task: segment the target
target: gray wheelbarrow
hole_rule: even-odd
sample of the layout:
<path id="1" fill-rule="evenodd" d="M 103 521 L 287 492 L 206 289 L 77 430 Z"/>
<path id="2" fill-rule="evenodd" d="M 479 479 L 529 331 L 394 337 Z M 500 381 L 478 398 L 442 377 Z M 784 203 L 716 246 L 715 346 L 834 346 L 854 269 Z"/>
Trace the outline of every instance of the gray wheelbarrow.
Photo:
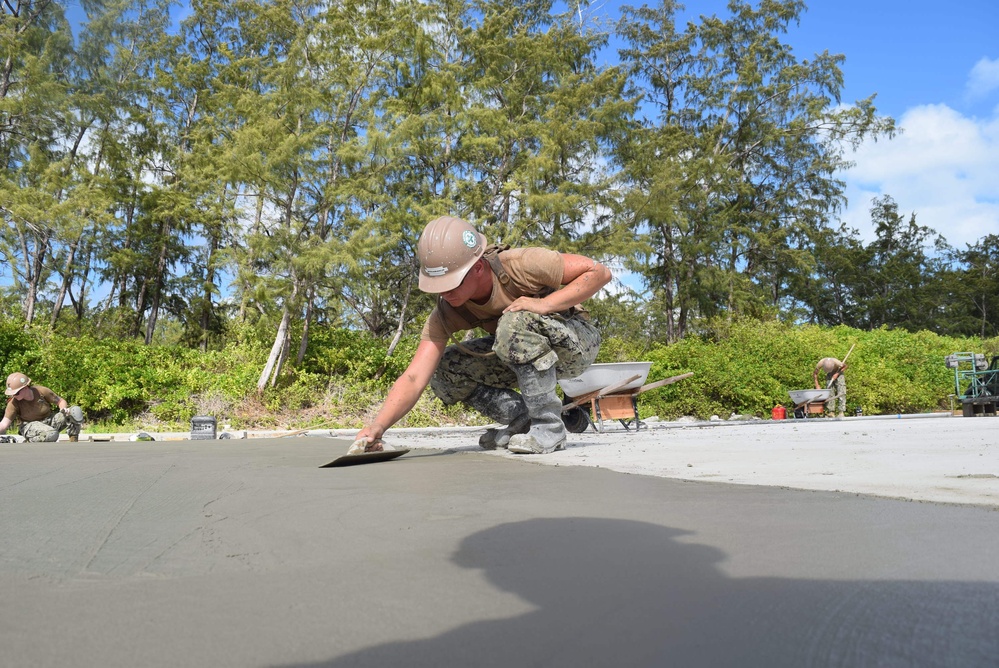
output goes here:
<path id="1" fill-rule="evenodd" d="M 810 414 L 823 414 L 825 403 L 832 399 L 838 398 L 839 395 L 832 396 L 832 389 L 805 389 L 801 390 L 792 390 L 787 392 L 794 403 L 794 413 L 796 417 L 799 409 L 804 408 L 804 416 L 806 417 Z"/>
<path id="2" fill-rule="evenodd" d="M 562 417 L 568 431 L 575 433 L 584 432 L 591 423 L 598 432 L 603 432 L 603 419 L 617 419 L 628 431 L 632 423 L 638 431 L 643 426 L 638 418 L 637 397 L 644 392 L 668 385 L 694 375 L 689 373 L 645 384 L 653 362 L 638 362 L 600 363 L 591 365 L 579 377 L 557 381 L 565 394 L 562 411 Z M 591 418 L 584 406 L 589 407 L 592 414 Z"/>

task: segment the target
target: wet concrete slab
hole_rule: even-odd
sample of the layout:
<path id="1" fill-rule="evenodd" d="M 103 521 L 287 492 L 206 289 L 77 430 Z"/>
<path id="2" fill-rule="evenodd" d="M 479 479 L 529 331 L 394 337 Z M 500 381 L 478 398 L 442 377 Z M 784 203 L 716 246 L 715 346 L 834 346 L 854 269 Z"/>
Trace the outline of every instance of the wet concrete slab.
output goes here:
<path id="1" fill-rule="evenodd" d="M 624 474 L 593 466 L 535 466 L 529 461 L 455 449 L 416 449 L 394 461 L 336 469 L 318 467 L 346 451 L 349 440 L 310 437 L 221 441 L 8 445 L 0 448 L 0 641 L 6 665 L 43 666 L 701 666 L 992 666 L 999 655 L 999 514 L 991 508 L 898 501 L 850 493 L 806 491 Z"/>

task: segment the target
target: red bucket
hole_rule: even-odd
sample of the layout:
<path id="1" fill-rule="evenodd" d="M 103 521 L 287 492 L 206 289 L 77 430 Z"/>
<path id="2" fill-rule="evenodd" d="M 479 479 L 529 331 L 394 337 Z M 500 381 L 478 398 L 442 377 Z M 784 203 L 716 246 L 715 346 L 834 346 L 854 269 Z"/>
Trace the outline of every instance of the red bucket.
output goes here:
<path id="1" fill-rule="evenodd" d="M 782 420 L 786 419 L 786 408 L 782 405 L 776 405 L 772 410 L 772 420 Z"/>

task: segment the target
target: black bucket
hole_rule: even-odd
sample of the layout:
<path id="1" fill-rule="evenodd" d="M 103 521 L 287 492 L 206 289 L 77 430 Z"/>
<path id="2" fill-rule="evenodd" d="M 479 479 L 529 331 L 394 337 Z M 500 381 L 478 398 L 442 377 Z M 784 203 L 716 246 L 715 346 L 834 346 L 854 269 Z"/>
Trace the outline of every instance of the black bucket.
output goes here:
<path id="1" fill-rule="evenodd" d="M 191 421 L 191 440 L 215 440 L 217 437 L 217 422 L 215 417 L 211 416 L 194 416 Z"/>

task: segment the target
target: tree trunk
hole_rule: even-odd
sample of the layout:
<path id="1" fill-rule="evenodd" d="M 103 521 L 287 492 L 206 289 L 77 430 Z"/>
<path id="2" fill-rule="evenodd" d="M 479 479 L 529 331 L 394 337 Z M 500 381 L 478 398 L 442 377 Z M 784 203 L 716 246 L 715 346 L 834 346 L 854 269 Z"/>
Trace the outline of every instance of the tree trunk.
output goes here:
<path id="1" fill-rule="evenodd" d="M 82 236 L 82 232 L 80 237 L 70 245 L 64 266 L 62 279 L 59 292 L 53 306 L 52 314 L 50 322 L 50 330 L 54 330 L 56 326 L 72 277 L 72 269 L 78 245 Z"/>
<path id="2" fill-rule="evenodd" d="M 386 358 L 390 357 L 401 340 L 404 330 L 405 319 L 408 308 L 408 302 L 412 293 L 412 286 L 413 284 L 412 279 L 407 284 L 407 291 L 401 308 L 395 333 L 386 353 Z M 378 379 L 384 374 L 386 367 L 384 363 L 381 368 L 376 373 L 375 378 Z"/>
<path id="3" fill-rule="evenodd" d="M 285 328 L 284 341 L 282 348 L 270 380 L 271 387 L 275 386 L 285 363 L 287 360 L 290 347 L 290 343 L 291 339 L 290 334 L 290 326 Z M 288 313 L 289 317 L 289 326 L 290 324 L 290 309 Z"/>
<path id="4" fill-rule="evenodd" d="M 307 349 L 309 339 L 310 327 L 313 309 L 313 303 L 315 298 L 314 293 L 314 288 L 310 288 L 306 305 L 306 309 L 303 327 L 302 337 L 296 359 L 296 366 L 300 366 L 304 360 Z"/>
<path id="5" fill-rule="evenodd" d="M 70 247 L 62 275 L 62 280 L 59 292 L 53 307 L 52 317 L 50 321 L 50 329 L 54 330 L 72 278 L 71 272 L 77 248 L 85 232 L 82 228 L 80 233 Z M 81 144 L 92 122 L 88 122 L 79 128 L 73 145 L 68 155 L 69 159 L 67 170 L 71 169 L 79 150 Z M 95 177 L 99 174 L 103 155 L 103 148 L 98 153 L 93 173 Z M 64 189 L 60 188 L 56 198 L 58 202 L 63 200 Z"/>
<path id="6" fill-rule="evenodd" d="M 292 293 L 290 297 L 285 303 L 282 309 L 282 317 L 266 364 L 258 380 L 257 389 L 258 394 L 262 392 L 269 380 L 272 387 L 275 383 L 287 354 L 290 337 L 289 333 L 290 329 L 291 309 L 290 305 L 295 303 L 298 290 L 297 280 L 293 285 Z"/>
<path id="7" fill-rule="evenodd" d="M 81 321 L 85 311 L 87 288 L 90 267 L 93 251 L 93 243 L 85 242 L 83 254 L 85 259 L 82 263 L 83 269 L 80 279 L 80 288 L 79 299 L 73 302 L 77 320 Z M 71 284 L 69 294 L 71 300 L 73 301 L 72 286 Z"/>
<path id="8" fill-rule="evenodd" d="M 158 310 L 160 299 L 160 295 L 162 290 L 160 281 L 157 282 L 152 291 L 152 298 L 150 306 L 150 313 L 146 325 L 146 329 L 144 339 L 144 343 L 149 346 L 152 342 L 153 336 L 158 317 Z"/>
<path id="9" fill-rule="evenodd" d="M 130 337 L 135 337 L 138 333 L 145 309 L 145 300 L 149 285 L 150 277 L 144 277 L 136 299 L 135 315 L 130 332 Z M 124 289 L 121 294 L 124 298 Z"/>
<path id="10" fill-rule="evenodd" d="M 211 240 L 209 253 L 206 265 L 206 277 L 204 285 L 201 324 L 202 330 L 200 348 L 203 352 L 207 352 L 208 348 L 209 333 L 211 325 L 212 305 L 212 288 L 214 285 L 215 273 L 214 260 L 219 244 L 218 238 L 213 234 Z"/>
<path id="11" fill-rule="evenodd" d="M 257 196 L 254 223 L 251 229 L 251 234 L 255 234 L 260 228 L 262 220 L 262 214 L 264 203 L 263 189 L 261 189 Z M 245 323 L 246 319 L 247 293 L 248 294 L 250 286 L 244 285 L 241 296 L 238 320 L 241 323 Z M 254 261 L 251 249 L 251 254 L 248 259 L 247 266 L 252 268 Z"/>
<path id="12" fill-rule="evenodd" d="M 161 234 L 161 250 L 157 265 L 157 270 L 154 278 L 155 282 L 153 291 L 149 317 L 147 321 L 145 340 L 146 346 L 151 344 L 153 335 L 158 317 L 158 313 L 163 285 L 163 279 L 166 268 L 166 260 L 168 245 L 168 239 L 171 229 L 168 218 L 163 221 L 163 228 Z"/>
<path id="13" fill-rule="evenodd" d="M 667 276 L 662 287 L 666 308 L 666 337 L 667 343 L 675 343 L 679 338 L 677 329 L 676 312 L 677 291 L 676 286 L 678 279 L 676 275 L 676 251 L 672 231 L 664 229 L 663 234 L 665 240 L 664 249 L 664 262 Z"/>
<path id="14" fill-rule="evenodd" d="M 276 373 L 275 369 L 279 366 L 279 359 L 284 348 L 288 334 L 290 319 L 290 312 L 286 305 L 282 310 L 282 318 L 266 364 L 259 378 L 257 385 L 257 392 L 261 394 L 273 375 L 276 380 Z M 273 380 L 271 383 L 273 387 Z"/>
<path id="15" fill-rule="evenodd" d="M 50 236 L 50 232 L 47 230 L 38 241 L 35 256 L 31 262 L 27 263 L 31 270 L 28 282 L 28 291 L 25 308 L 26 318 L 26 326 L 30 326 L 33 320 L 39 285 L 44 268 L 44 260 L 47 253 Z M 25 243 L 26 261 L 28 257 L 27 252 L 27 246 Z"/>

